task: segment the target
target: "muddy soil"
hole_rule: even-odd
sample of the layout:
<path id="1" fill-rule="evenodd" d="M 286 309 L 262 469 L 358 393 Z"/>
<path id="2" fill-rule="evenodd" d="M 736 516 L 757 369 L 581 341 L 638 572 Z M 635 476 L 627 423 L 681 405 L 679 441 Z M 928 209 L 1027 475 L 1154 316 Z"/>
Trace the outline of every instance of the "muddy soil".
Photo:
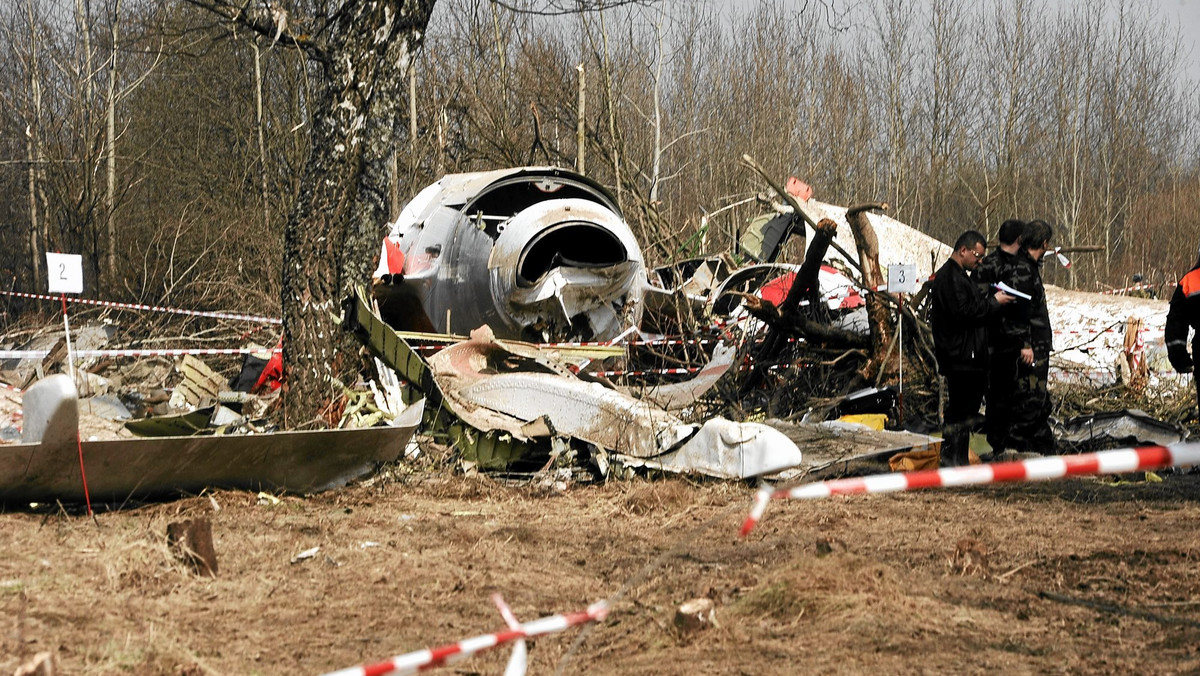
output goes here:
<path id="1" fill-rule="evenodd" d="M 908 673 L 1178 673 L 1200 671 L 1200 475 L 1167 475 L 1162 482 L 1079 479 L 1050 483 L 773 503 L 759 527 L 744 541 L 736 535 L 754 493 L 749 485 L 642 479 L 558 490 L 537 485 L 507 485 L 496 479 L 422 471 L 305 498 L 224 492 L 97 513 L 95 519 L 56 506 L 0 513 L 0 674 L 9 675 L 40 651 L 55 654 L 62 674 L 319 674 L 504 628 L 489 596 L 498 591 L 522 620 L 582 609 L 598 599 L 613 599 L 613 613 L 602 623 L 532 640 L 529 673 L 662 674 Z M 215 578 L 197 576 L 172 556 L 165 540 L 168 523 L 201 516 L 211 518 L 219 568 Z M 678 605 L 699 596 L 716 601 L 715 625 L 685 633 L 672 623 Z M 441 669 L 439 673 L 500 674 L 508 656 L 505 647 Z M 294 563 L 296 555 L 315 546 L 317 555 Z"/>

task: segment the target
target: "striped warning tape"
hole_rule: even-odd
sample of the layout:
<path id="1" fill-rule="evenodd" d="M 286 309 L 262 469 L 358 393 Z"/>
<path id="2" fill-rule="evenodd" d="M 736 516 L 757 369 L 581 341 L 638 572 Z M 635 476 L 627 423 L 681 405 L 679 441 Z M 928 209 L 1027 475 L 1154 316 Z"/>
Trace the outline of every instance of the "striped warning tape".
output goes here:
<path id="1" fill-rule="evenodd" d="M 404 654 L 383 662 L 353 667 L 329 673 L 325 676 L 374 676 L 412 674 L 434 667 L 455 663 L 478 652 L 516 640 L 559 632 L 578 625 L 603 620 L 610 610 L 606 601 L 600 601 L 582 611 L 545 617 L 522 624 L 515 628 L 495 633 L 468 638 L 455 643 Z"/>
<path id="2" fill-rule="evenodd" d="M 877 475 L 840 479 L 801 485 L 786 489 L 775 489 L 764 485 L 757 493 L 751 511 L 741 528 L 741 535 L 747 535 L 761 519 L 769 501 L 773 499 L 818 499 L 841 495 L 895 492 L 937 487 L 949 487 L 1006 482 L 1052 480 L 1068 476 L 1121 473 L 1200 464 L 1200 441 L 1163 446 L 1152 446 L 1064 456 L 1053 456 L 1010 462 Z"/>
<path id="3" fill-rule="evenodd" d="M 261 348 L 183 348 L 179 349 L 112 349 L 74 350 L 72 354 L 77 358 L 134 357 L 159 356 L 212 355 L 240 355 L 267 352 L 282 352 L 280 348 L 265 349 Z M 45 358 L 51 350 L 0 350 L 0 359 L 38 359 Z"/>
<path id="4" fill-rule="evenodd" d="M 282 324 L 282 319 L 246 314 L 187 310 L 183 309 L 132 303 L 125 303 L 87 299 L 72 297 L 69 302 L 74 303 L 120 309 L 150 311 L 201 317 L 259 322 L 271 324 Z M 0 290 L 0 295 L 43 300 L 59 301 L 60 297 L 41 294 L 7 291 Z"/>
<path id="5" fill-rule="evenodd" d="M 0 350 L 0 359 L 15 359 L 44 358 L 49 352 L 49 350 Z"/>
<path id="6" fill-rule="evenodd" d="M 1106 328 L 1102 329 L 1052 329 L 1053 335 L 1070 335 L 1093 336 L 1103 334 L 1126 335 L 1125 329 Z M 1143 327 L 1137 330 L 1139 334 L 1145 334 L 1147 333 L 1158 334 L 1162 333 L 1163 328 L 1157 328 Z"/>
<path id="7" fill-rule="evenodd" d="M 624 345 L 633 346 L 688 345 L 708 345 L 718 343 L 718 339 L 708 338 L 691 338 L 663 337 L 644 340 L 636 339 L 625 342 Z M 560 342 L 539 344 L 539 347 L 546 349 L 585 347 L 612 347 L 612 342 Z"/>
<path id="8" fill-rule="evenodd" d="M 638 370 L 611 370 L 605 371 L 589 372 L 590 375 L 606 377 L 634 377 L 648 375 L 684 375 L 698 372 L 702 369 L 699 367 L 692 367 L 688 368 L 670 368 Z"/>

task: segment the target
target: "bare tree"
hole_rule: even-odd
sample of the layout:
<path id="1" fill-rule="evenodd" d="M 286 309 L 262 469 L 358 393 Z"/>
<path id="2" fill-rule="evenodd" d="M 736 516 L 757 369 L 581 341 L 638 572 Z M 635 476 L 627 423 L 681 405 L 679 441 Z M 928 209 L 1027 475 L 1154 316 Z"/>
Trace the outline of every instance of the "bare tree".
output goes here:
<path id="1" fill-rule="evenodd" d="M 1051 202 L 1054 219 L 1060 228 L 1059 239 L 1072 247 L 1080 244 L 1093 159 L 1094 117 L 1091 113 L 1100 81 L 1097 59 L 1100 45 L 1103 2 L 1093 1 L 1072 8 L 1069 15 L 1059 17 L 1054 38 L 1055 66 L 1052 70 L 1049 110 L 1053 143 L 1050 163 L 1053 173 Z M 1073 287 L 1076 268 L 1072 268 L 1067 283 Z"/>
<path id="2" fill-rule="evenodd" d="M 6 92 L 5 96 L 11 109 L 20 110 L 24 128 L 28 227 L 27 234 L 28 260 L 35 284 L 43 280 L 41 263 L 48 237 L 46 223 L 47 200 L 44 183 L 44 82 L 44 54 L 47 29 L 44 18 L 32 0 L 26 0 L 24 7 L 13 9 L 4 28 L 5 36 L 16 62 L 20 64 L 22 84 L 23 100 L 15 100 L 9 97 L 15 92 Z"/>
<path id="3" fill-rule="evenodd" d="M 873 18 L 878 39 L 878 50 L 872 61 L 877 72 L 875 77 L 880 86 L 876 91 L 885 140 L 879 160 L 886 173 L 884 191 L 895 204 L 898 216 L 905 215 L 913 189 L 909 165 L 913 132 L 912 125 L 913 92 L 916 88 L 917 53 L 915 48 L 917 16 L 914 5 L 903 0 L 882 0 L 874 7 Z"/>
<path id="4" fill-rule="evenodd" d="M 239 2 L 235 0 L 183 0 L 260 34 L 303 50 L 316 68 L 316 94 L 310 122 L 311 152 L 285 228 L 283 259 L 284 362 L 286 366 L 285 423 L 300 427 L 314 421 L 314 413 L 337 394 L 332 384 L 356 366 L 352 344 L 338 337 L 336 314 L 341 296 L 369 276 L 380 227 L 388 219 L 388 158 L 394 147 L 394 130 L 408 69 L 422 43 L 436 0 L 341 0 L 328 7 L 313 7 L 300 3 Z"/>

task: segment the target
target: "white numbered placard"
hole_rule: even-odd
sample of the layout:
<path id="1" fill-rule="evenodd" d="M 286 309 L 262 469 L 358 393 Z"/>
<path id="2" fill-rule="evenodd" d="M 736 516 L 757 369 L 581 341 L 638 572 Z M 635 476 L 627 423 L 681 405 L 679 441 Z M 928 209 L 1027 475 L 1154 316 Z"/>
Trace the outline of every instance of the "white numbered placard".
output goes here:
<path id="1" fill-rule="evenodd" d="M 890 264 L 888 267 L 888 280 L 887 284 L 889 293 L 916 293 L 918 288 L 917 279 L 916 268 L 915 264 Z"/>
<path id="2" fill-rule="evenodd" d="M 48 287 L 50 293 L 66 293 L 79 294 L 83 292 L 82 256 L 75 254 L 47 253 Z"/>

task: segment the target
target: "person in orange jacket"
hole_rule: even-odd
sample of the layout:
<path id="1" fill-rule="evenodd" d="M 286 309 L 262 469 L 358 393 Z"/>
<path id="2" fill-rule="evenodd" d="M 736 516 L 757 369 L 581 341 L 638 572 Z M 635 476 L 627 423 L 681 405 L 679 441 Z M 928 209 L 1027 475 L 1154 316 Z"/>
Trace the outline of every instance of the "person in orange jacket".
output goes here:
<path id="1" fill-rule="evenodd" d="M 1200 329 L 1200 259 L 1182 278 L 1172 294 L 1165 326 L 1164 337 L 1170 363 L 1175 370 L 1182 374 L 1195 373 L 1194 355 L 1200 342 L 1200 331 L 1195 332 L 1191 346 L 1191 355 L 1188 350 L 1188 337 L 1189 329 Z M 1194 378 L 1199 401 L 1200 399 L 1200 379 Z"/>

